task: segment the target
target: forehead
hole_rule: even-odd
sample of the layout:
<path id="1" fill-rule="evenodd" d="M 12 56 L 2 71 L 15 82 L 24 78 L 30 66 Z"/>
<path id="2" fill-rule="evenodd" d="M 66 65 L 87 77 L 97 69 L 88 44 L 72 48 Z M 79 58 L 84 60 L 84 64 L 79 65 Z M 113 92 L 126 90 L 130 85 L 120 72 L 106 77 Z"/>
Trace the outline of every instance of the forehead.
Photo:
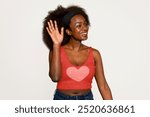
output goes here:
<path id="1" fill-rule="evenodd" d="M 73 16 L 70 21 L 70 23 L 82 22 L 86 21 L 84 17 L 82 15 L 78 14 L 78 15 Z"/>

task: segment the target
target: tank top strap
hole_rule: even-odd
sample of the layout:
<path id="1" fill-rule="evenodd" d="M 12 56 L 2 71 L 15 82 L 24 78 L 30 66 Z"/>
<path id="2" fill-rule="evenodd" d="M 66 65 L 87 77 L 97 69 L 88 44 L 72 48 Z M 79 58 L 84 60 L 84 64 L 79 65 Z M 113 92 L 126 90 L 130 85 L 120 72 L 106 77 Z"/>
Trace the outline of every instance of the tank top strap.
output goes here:
<path id="1" fill-rule="evenodd" d="M 92 51 L 92 47 L 89 47 L 90 55 Z"/>
<path id="2" fill-rule="evenodd" d="M 61 62 L 63 62 L 67 64 L 68 64 L 67 57 L 67 55 L 66 54 L 63 46 L 62 45 L 60 49 L 61 55 Z"/>
<path id="3" fill-rule="evenodd" d="M 95 63 L 94 60 L 93 52 L 92 47 L 89 47 L 89 56 L 87 61 L 88 63 L 93 64 Z"/>
<path id="4" fill-rule="evenodd" d="M 93 56 L 93 54 L 92 47 L 89 47 L 89 54 L 92 58 Z"/>

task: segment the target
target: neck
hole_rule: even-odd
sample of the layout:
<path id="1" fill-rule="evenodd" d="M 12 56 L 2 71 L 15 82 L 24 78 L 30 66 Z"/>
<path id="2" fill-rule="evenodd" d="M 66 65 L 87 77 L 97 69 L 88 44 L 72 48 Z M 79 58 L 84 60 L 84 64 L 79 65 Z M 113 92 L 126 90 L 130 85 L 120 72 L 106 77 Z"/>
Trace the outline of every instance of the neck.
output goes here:
<path id="1" fill-rule="evenodd" d="M 80 43 L 82 42 L 74 39 L 70 39 L 69 44 L 68 42 L 68 47 L 73 50 L 78 51 L 80 50 L 83 45 L 84 44 Z"/>

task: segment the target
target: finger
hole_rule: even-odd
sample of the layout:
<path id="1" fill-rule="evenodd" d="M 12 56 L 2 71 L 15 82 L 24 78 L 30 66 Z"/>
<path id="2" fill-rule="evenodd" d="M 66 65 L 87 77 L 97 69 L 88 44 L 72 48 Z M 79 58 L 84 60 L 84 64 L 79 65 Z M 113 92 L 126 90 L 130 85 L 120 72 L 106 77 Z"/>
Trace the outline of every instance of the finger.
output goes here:
<path id="1" fill-rule="evenodd" d="M 55 29 L 58 30 L 58 28 L 56 20 L 54 21 L 55 27 Z"/>
<path id="2" fill-rule="evenodd" d="M 63 38 L 64 36 L 64 27 L 61 28 L 61 34 Z"/>
<path id="3" fill-rule="evenodd" d="M 54 30 L 54 26 L 52 20 L 50 20 L 50 25 L 52 30 Z"/>
<path id="4" fill-rule="evenodd" d="M 49 35 L 51 35 L 51 33 L 48 27 L 46 27 L 46 29 Z"/>
<path id="5" fill-rule="evenodd" d="M 50 32 L 52 32 L 52 28 L 50 22 L 48 22 L 48 27 Z"/>

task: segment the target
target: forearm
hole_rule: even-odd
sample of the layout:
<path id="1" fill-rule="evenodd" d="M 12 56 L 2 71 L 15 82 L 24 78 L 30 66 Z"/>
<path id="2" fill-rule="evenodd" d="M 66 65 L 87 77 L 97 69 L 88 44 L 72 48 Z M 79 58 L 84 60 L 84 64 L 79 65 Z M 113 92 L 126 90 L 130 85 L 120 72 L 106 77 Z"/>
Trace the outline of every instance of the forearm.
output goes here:
<path id="1" fill-rule="evenodd" d="M 108 85 L 106 86 L 101 88 L 100 90 L 103 100 L 112 100 L 113 99 L 111 91 Z"/>
<path id="2" fill-rule="evenodd" d="M 61 79 L 61 68 L 60 53 L 60 47 L 62 46 L 58 45 L 53 45 L 53 48 L 52 57 L 50 61 L 50 70 L 49 74 L 52 80 L 52 81 L 57 82 Z"/>

